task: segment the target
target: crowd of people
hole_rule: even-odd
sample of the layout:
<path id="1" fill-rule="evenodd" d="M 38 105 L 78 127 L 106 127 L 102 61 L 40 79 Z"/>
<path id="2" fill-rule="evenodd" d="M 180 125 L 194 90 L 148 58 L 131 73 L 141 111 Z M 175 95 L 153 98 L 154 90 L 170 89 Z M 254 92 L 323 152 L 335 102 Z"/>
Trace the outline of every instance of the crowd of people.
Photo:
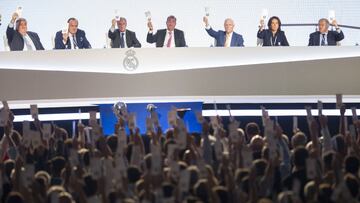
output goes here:
<path id="1" fill-rule="evenodd" d="M 272 119 L 264 108 L 262 126 L 256 123 L 248 123 L 244 129 L 239 128 L 239 121 L 231 116 L 229 126 L 224 126 L 221 117 L 204 118 L 198 113 L 197 120 L 202 126 L 202 133 L 189 133 L 182 119 L 177 116 L 175 109 L 168 113 L 169 129 L 162 129 L 157 119 L 157 113 L 151 113 L 146 121 L 146 135 L 141 135 L 135 123 L 133 113 L 124 113 L 119 116 L 112 135 L 103 136 L 101 126 L 92 113 L 87 126 L 79 120 L 77 133 L 71 137 L 65 129 L 50 123 L 43 123 L 33 114 L 34 121 L 24 122 L 22 132 L 13 129 L 14 115 L 6 104 L 0 112 L 4 134 L 1 138 L 0 147 L 0 192 L 1 202 L 9 203 L 34 202 L 68 203 L 77 202 L 107 202 L 111 203 L 124 202 L 128 203 L 137 202 L 145 203 L 162 202 L 225 203 L 257 202 L 262 203 L 320 202 L 324 203 L 341 202 L 359 202 L 360 132 L 360 121 L 353 114 L 353 124 L 349 126 L 345 120 L 345 104 L 340 107 L 340 123 L 339 132 L 329 133 L 327 117 L 319 111 L 319 117 L 307 116 L 310 134 L 306 135 L 300 129 L 296 129 L 292 135 L 285 135 L 277 119 Z M 125 128 L 129 128 L 129 134 L 126 133 Z"/>
<path id="2" fill-rule="evenodd" d="M 8 26 L 6 34 L 9 46 L 11 51 L 35 50 L 45 50 L 37 33 L 28 31 L 27 26 L 27 22 L 25 18 L 21 18 L 16 11 L 12 16 L 11 20 Z M 155 43 L 157 47 L 164 47 L 168 48 L 179 47 L 187 47 L 184 31 L 176 28 L 176 17 L 172 15 L 166 19 L 166 28 L 154 31 L 151 19 L 147 22 L 148 32 L 146 42 L 151 44 Z M 85 31 L 78 28 L 79 21 L 75 18 L 69 18 L 68 22 L 68 27 L 57 32 L 54 40 L 55 44 L 54 49 L 90 49 L 91 45 L 86 36 Z M 318 31 L 310 34 L 308 46 L 333 46 L 338 45 L 340 41 L 344 39 L 344 34 L 334 18 L 331 23 L 327 18 L 323 18 L 318 21 Z M 215 47 L 244 47 L 244 40 L 241 34 L 234 32 L 235 22 L 230 18 L 225 19 L 224 24 L 224 30 L 215 30 L 211 27 L 207 15 L 203 19 L 206 31 L 215 41 Z M 140 48 L 141 44 L 137 38 L 135 32 L 127 29 L 127 20 L 123 16 L 113 20 L 110 28 L 108 32 L 108 36 L 111 40 L 111 48 Z M 281 21 L 279 17 L 274 16 L 269 19 L 266 30 L 264 19 L 261 19 L 257 36 L 259 40 L 259 45 L 264 46 L 289 46 L 285 33 L 281 28 Z M 330 30 L 330 26 L 336 29 Z"/>

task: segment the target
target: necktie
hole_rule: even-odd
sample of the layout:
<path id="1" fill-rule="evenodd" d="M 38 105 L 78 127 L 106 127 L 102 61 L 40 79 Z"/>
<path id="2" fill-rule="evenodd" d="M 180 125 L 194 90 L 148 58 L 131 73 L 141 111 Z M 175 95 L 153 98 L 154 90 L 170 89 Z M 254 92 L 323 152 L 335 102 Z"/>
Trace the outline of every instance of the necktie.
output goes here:
<path id="1" fill-rule="evenodd" d="M 121 33 L 120 40 L 120 48 L 124 48 L 125 46 L 124 37 L 124 33 Z"/>
<path id="2" fill-rule="evenodd" d="M 326 45 L 325 42 L 325 34 L 322 34 L 321 42 L 321 46 L 325 46 Z"/>
<path id="3" fill-rule="evenodd" d="M 172 37 L 172 32 L 168 32 L 169 36 L 169 38 L 167 42 L 167 47 L 170 48 L 171 47 Z"/>
<path id="4" fill-rule="evenodd" d="M 31 43 L 28 38 L 24 36 L 23 38 L 25 43 L 25 45 L 27 48 L 27 50 L 33 50 L 33 48 L 31 44 Z"/>
<path id="5" fill-rule="evenodd" d="M 230 41 L 231 43 L 230 34 L 228 33 L 226 34 L 226 38 L 225 42 L 224 47 L 230 47 Z"/>
<path id="6" fill-rule="evenodd" d="M 76 40 L 75 35 L 72 35 L 73 41 L 74 49 L 77 49 L 78 46 Z"/>

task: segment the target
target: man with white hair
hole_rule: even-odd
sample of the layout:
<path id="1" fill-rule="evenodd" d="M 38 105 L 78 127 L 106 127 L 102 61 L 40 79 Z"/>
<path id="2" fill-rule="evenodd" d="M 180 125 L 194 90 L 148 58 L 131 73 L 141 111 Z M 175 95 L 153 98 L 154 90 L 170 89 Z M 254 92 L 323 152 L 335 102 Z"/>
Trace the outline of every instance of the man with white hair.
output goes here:
<path id="1" fill-rule="evenodd" d="M 208 18 L 205 16 L 203 20 L 205 24 L 207 33 L 216 40 L 216 47 L 243 47 L 244 45 L 244 41 L 242 35 L 238 34 L 239 33 L 234 32 L 234 25 L 235 27 L 234 21 L 230 18 L 225 19 L 224 24 L 224 30 L 226 31 L 221 30 L 217 31 L 213 30 L 211 26 L 209 25 Z"/>
<path id="2" fill-rule="evenodd" d="M 324 18 L 323 18 L 319 20 L 318 25 L 318 31 L 315 32 L 310 34 L 309 44 L 307 45 L 312 46 L 336 46 L 338 42 L 344 39 L 344 35 L 340 28 L 339 27 L 336 20 L 333 20 L 332 23 L 336 30 L 337 31 L 330 31 L 329 29 L 330 23 L 328 19 Z"/>
<path id="3" fill-rule="evenodd" d="M 140 48 L 141 44 L 138 40 L 136 36 L 135 32 L 131 31 L 127 29 L 127 22 L 126 18 L 120 16 L 119 20 L 113 19 L 112 21 L 112 25 L 108 33 L 108 36 L 111 40 L 111 47 L 114 48 L 129 48 L 133 47 Z M 115 25 L 117 25 L 118 29 L 115 29 Z"/>

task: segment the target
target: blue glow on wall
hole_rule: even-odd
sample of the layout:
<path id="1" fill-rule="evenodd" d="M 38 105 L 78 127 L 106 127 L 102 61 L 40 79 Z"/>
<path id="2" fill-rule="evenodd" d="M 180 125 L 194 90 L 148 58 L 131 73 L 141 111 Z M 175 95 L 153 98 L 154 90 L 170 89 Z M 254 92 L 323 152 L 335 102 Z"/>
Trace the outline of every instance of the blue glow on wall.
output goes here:
<path id="1" fill-rule="evenodd" d="M 183 102 L 179 103 L 153 103 L 157 108 L 158 115 L 160 124 L 164 132 L 169 127 L 167 119 L 167 114 L 173 106 L 177 108 L 190 108 L 191 110 L 187 112 L 184 117 L 184 121 L 187 128 L 189 132 L 201 132 L 201 125 L 197 121 L 196 117 L 195 112 L 202 111 L 202 107 L 203 103 L 201 102 Z M 104 135 L 110 135 L 114 133 L 114 127 L 117 121 L 117 119 L 112 110 L 113 104 L 100 104 L 100 119 L 102 124 Z M 146 109 L 147 103 L 135 103 L 133 104 L 127 104 L 128 112 L 136 112 L 136 123 L 140 130 L 141 134 L 144 134 L 146 131 L 146 117 L 150 115 Z"/>

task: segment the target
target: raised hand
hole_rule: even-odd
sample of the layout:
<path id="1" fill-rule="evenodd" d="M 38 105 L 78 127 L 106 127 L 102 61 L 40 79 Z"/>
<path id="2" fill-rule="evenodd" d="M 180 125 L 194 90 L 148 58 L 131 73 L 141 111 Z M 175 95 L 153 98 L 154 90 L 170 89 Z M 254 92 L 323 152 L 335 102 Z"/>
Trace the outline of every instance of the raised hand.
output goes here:
<path id="1" fill-rule="evenodd" d="M 204 16 L 203 19 L 203 23 L 204 21 L 206 28 L 209 24 L 208 19 L 208 17 Z"/>
<path id="2" fill-rule="evenodd" d="M 151 21 L 148 21 L 147 25 L 149 29 L 149 31 L 153 31 L 153 26 Z"/>
<path id="3" fill-rule="evenodd" d="M 342 104 L 340 108 L 341 117 L 342 116 L 346 115 L 345 114 L 346 108 L 345 104 Z"/>
<path id="4" fill-rule="evenodd" d="M 67 42 L 69 36 L 68 32 L 64 32 L 66 33 L 62 33 L 63 41 L 66 42 Z"/>
<path id="5" fill-rule="evenodd" d="M 260 21 L 260 30 L 263 30 L 265 26 L 264 27 L 265 23 L 265 22 L 262 18 Z"/>
<path id="6" fill-rule="evenodd" d="M 12 24 L 15 23 L 16 19 L 20 18 L 19 17 L 18 13 L 16 12 L 12 14 L 11 21 Z"/>
<path id="7" fill-rule="evenodd" d="M 338 28 L 339 27 L 337 21 L 335 19 L 332 21 L 332 25 L 336 28 Z"/>

